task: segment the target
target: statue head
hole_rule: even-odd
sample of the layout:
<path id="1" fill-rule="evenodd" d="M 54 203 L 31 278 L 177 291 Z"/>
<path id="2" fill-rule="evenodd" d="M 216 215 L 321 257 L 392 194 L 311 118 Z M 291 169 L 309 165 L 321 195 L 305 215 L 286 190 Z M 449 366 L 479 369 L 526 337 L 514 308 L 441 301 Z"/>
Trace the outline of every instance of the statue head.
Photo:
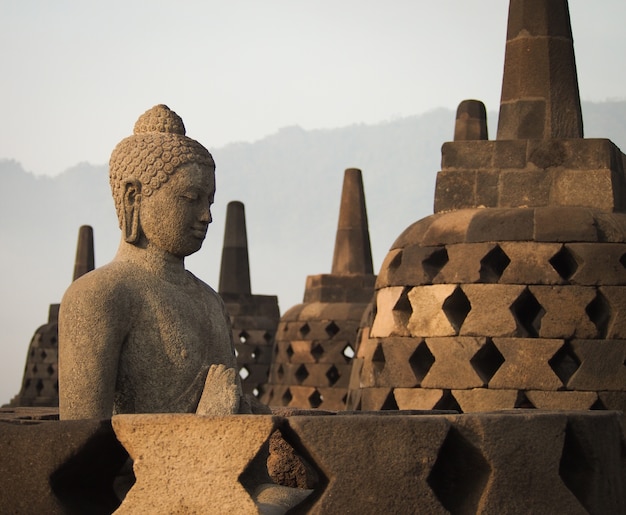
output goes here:
<path id="1" fill-rule="evenodd" d="M 193 187 L 204 189 L 201 196 L 207 197 L 211 203 L 215 187 L 214 178 L 215 163 L 207 149 L 196 141 L 186 136 L 182 119 L 165 105 L 157 105 L 145 112 L 137 121 L 132 135 L 121 141 L 113 151 L 109 163 L 110 183 L 120 226 L 126 242 L 136 244 L 144 234 L 149 241 L 161 233 L 167 232 L 167 225 L 162 230 L 147 234 L 158 224 L 176 217 L 167 215 L 190 210 L 191 197 L 184 192 L 190 188 L 189 181 L 198 183 Z M 162 202 L 166 195 L 159 192 L 164 184 L 172 182 L 170 187 L 176 189 L 177 198 L 188 202 L 178 210 L 174 204 L 167 205 Z M 190 231 L 202 232 L 200 225 L 192 225 Z M 198 250 L 199 246 L 195 250 L 179 249 L 187 255 Z M 165 207 L 171 208 L 170 213 L 162 212 Z M 155 216 L 164 216 L 164 219 L 152 220 Z M 185 180 L 176 176 L 185 174 Z M 158 202 L 161 207 L 157 207 L 157 196 L 161 198 Z M 210 212 L 208 217 L 207 226 L 210 221 Z M 208 215 L 198 215 L 204 219 Z M 199 196 L 197 191 L 192 197 Z"/>

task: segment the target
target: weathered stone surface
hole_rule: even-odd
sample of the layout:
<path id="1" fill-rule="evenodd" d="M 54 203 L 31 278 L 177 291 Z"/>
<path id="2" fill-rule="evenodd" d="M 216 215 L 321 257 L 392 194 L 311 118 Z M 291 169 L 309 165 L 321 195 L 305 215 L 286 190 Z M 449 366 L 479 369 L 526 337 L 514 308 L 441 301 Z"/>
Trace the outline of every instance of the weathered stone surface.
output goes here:
<path id="1" fill-rule="evenodd" d="M 191 414 L 168 415 L 152 414 L 148 415 L 119 415 L 113 417 L 112 422 L 116 435 L 128 451 L 132 459 L 136 482 L 123 501 L 117 513 L 207 513 L 259 513 L 258 509 L 250 494 L 239 481 L 239 477 L 244 471 L 276 428 L 276 419 L 271 416 L 202 417 Z"/>
<path id="2" fill-rule="evenodd" d="M 619 455 L 611 455 L 619 445 L 620 433 L 617 417 L 612 413 L 567 412 L 562 414 L 546 412 L 521 411 L 504 413 L 449 416 L 456 430 L 454 449 L 473 449 L 475 474 L 482 474 L 485 479 L 482 492 L 473 494 L 477 506 L 476 513 L 502 513 L 511 510 L 533 513 L 565 512 L 570 513 L 614 513 L 624 509 L 624 500 L 620 476 Z M 594 460 L 598 467 L 585 467 L 585 460 Z M 600 432 L 607 436 L 605 441 L 597 437 Z M 458 452 L 450 455 L 449 459 L 458 459 Z"/>
<path id="3" fill-rule="evenodd" d="M 386 338 L 380 341 L 371 340 L 362 346 L 366 349 L 359 348 L 359 355 L 365 359 L 361 373 L 361 384 L 366 387 L 375 386 L 386 386 L 409 387 L 416 386 L 425 374 L 430 364 L 420 363 L 420 352 L 415 351 L 424 344 L 421 340 L 414 338 Z M 423 351 L 430 354 L 428 350 Z"/>
<path id="4" fill-rule="evenodd" d="M 389 287 L 379 290 L 376 295 L 377 312 L 371 330 L 371 337 L 404 336 L 408 336 L 409 332 L 407 325 L 409 321 L 410 314 L 410 305 L 407 300 L 405 288 L 400 285 L 395 287 Z M 400 299 L 404 300 L 403 304 Z"/>
<path id="5" fill-rule="evenodd" d="M 564 280 L 550 263 L 550 259 L 560 250 L 561 246 L 560 244 L 530 242 L 503 242 L 499 245 L 511 261 L 503 271 L 500 282 L 507 284 L 515 283 L 528 284 L 560 284 Z"/>
<path id="6" fill-rule="evenodd" d="M 572 340 L 571 344 L 573 351 L 580 361 L 580 365 L 567 383 L 567 388 L 578 390 L 591 390 L 600 391 L 609 390 L 624 391 L 626 387 L 626 340 Z"/>
<path id="7" fill-rule="evenodd" d="M 459 210 L 477 207 L 477 203 L 475 197 L 476 171 L 471 169 L 464 170 L 449 170 L 441 171 L 437 174 L 436 191 L 434 206 L 435 212 L 442 212 L 454 210 Z"/>
<path id="8" fill-rule="evenodd" d="M 505 170 L 501 172 L 500 181 L 500 194 L 498 206 L 503 207 L 520 208 L 529 207 L 544 206 L 549 203 L 550 188 L 552 181 L 551 174 L 547 173 L 543 170 Z"/>
<path id="9" fill-rule="evenodd" d="M 432 246 L 456 243 L 462 243 L 466 241 L 466 237 L 469 225 L 480 210 L 472 209 L 463 209 L 439 215 L 435 215 L 429 227 L 426 231 L 421 242 L 423 245 Z"/>
<path id="10" fill-rule="evenodd" d="M 510 307 L 520 295 L 525 288 L 520 285 L 468 284 L 461 287 L 472 307 L 460 328 L 460 335 L 473 336 L 485 335 L 494 336 L 512 336 L 516 334 L 517 328 L 516 320 Z"/>
<path id="11" fill-rule="evenodd" d="M 477 243 L 473 244 L 467 244 L 447 245 L 446 249 L 448 261 L 438 274 L 433 282 L 450 284 L 480 282 L 481 278 L 481 259 L 486 255 L 495 247 L 493 243 Z"/>
<path id="12" fill-rule="evenodd" d="M 463 412 L 463 413 L 480 412 L 485 412 L 501 410 L 514 409 L 518 394 L 517 390 L 479 388 L 472 389 L 452 390 L 454 396 Z"/>
<path id="13" fill-rule="evenodd" d="M 0 503 L 2 513 L 78 514 L 82 513 L 109 514 L 120 504 L 113 491 L 113 483 L 116 474 L 127 458 L 127 454 L 115 437 L 110 422 L 97 420 L 30 422 L 27 425 L 3 420 L 0 424 Z"/>
<path id="14" fill-rule="evenodd" d="M 393 388 L 361 388 L 361 405 L 360 409 L 363 411 L 375 411 L 387 409 L 399 409 L 393 396 Z"/>
<path id="15" fill-rule="evenodd" d="M 487 116 L 485 105 L 481 102 L 477 100 L 464 100 L 459 105 L 457 109 L 454 136 L 454 141 L 469 140 L 488 140 Z"/>
<path id="16" fill-rule="evenodd" d="M 470 361 L 484 343 L 484 338 L 460 337 L 452 338 L 427 338 L 426 343 L 434 358 L 434 363 L 422 381 L 420 385 L 424 388 L 468 389 L 483 386 L 483 381 L 472 366 Z"/>
<path id="17" fill-rule="evenodd" d="M 626 339 L 626 288 L 614 286 L 604 286 L 599 288 L 599 292 L 605 300 L 599 306 L 601 309 L 602 320 L 605 326 L 605 337 L 611 339 Z"/>
<path id="18" fill-rule="evenodd" d="M 225 293 L 251 295 L 250 275 L 245 210 L 243 203 L 238 201 L 230 201 L 227 206 L 226 219 L 220 271 L 219 294 Z"/>
<path id="19" fill-rule="evenodd" d="M 584 391 L 538 391 L 528 390 L 524 392 L 528 400 L 538 409 L 559 410 L 589 410 L 598 399 L 598 395 L 596 392 Z"/>
<path id="20" fill-rule="evenodd" d="M 561 207 L 552 206 L 548 207 L 538 208 L 534 210 L 534 238 L 528 238 L 536 241 L 557 242 L 591 242 L 598 241 L 597 231 L 593 214 L 591 210 L 577 207 Z"/>
<path id="21" fill-rule="evenodd" d="M 626 285 L 626 268 L 620 261 L 626 253 L 626 245 L 617 243 L 613 244 L 609 243 L 568 243 L 565 248 L 575 257 L 578 264 L 575 272 L 570 279 L 571 282 L 582 285 Z"/>
<path id="22" fill-rule="evenodd" d="M 602 170 L 569 170 L 555 171 L 549 199 L 553 205 L 570 206 L 588 206 L 609 212 L 614 208 L 614 195 L 613 172 L 609 169 Z"/>
<path id="23" fill-rule="evenodd" d="M 472 220 L 467 229 L 466 241 L 471 242 L 490 241 L 488 242 L 501 241 L 525 241 L 532 240 L 533 232 L 534 214 L 534 210 L 530 209 L 518 208 L 520 209 L 490 209 L 478 210 Z"/>
<path id="24" fill-rule="evenodd" d="M 562 286 L 530 286 L 529 289 L 545 312 L 540 320 L 539 336 L 543 338 L 593 338 L 599 333 L 597 328 L 587 314 L 586 309 L 596 296 L 596 289 L 592 287 Z"/>
<path id="25" fill-rule="evenodd" d="M 393 392 L 399 410 L 432 410 L 441 400 L 445 391 L 438 389 L 414 388 L 395 388 Z"/>
<path id="26" fill-rule="evenodd" d="M 289 427 L 298 435 L 303 446 L 327 479 L 328 483 L 323 492 L 310 501 L 308 513 L 404 513 L 418 509 L 430 513 L 446 513 L 428 483 L 428 478 L 437 457 L 438 450 L 448 431 L 448 423 L 443 417 L 427 416 L 385 416 L 364 414 L 356 416 L 310 417 L 292 417 L 287 420 Z M 376 440 L 376 452 L 372 452 L 372 435 L 387 435 Z"/>
<path id="27" fill-rule="evenodd" d="M 434 336 L 451 336 L 457 334 L 458 329 L 453 326 L 443 310 L 443 304 L 452 294 L 456 290 L 456 285 L 447 285 L 417 286 L 411 289 L 408 294 L 408 298 L 411 304 L 412 313 L 409 319 L 408 328 L 412 335 L 425 337 Z M 371 336 L 377 336 L 373 331 Z"/>
<path id="28" fill-rule="evenodd" d="M 489 388 L 556 390 L 564 386 L 562 382 L 553 371 L 548 362 L 563 345 L 563 340 L 555 340 L 532 338 L 493 338 L 493 342 L 501 353 L 505 360 L 489 382 Z"/>

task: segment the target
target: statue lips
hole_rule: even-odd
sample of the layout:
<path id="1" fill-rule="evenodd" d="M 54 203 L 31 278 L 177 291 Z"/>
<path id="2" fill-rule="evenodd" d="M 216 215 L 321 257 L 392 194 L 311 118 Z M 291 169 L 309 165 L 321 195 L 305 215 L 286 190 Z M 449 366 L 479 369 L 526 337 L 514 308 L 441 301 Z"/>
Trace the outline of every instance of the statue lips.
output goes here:
<path id="1" fill-rule="evenodd" d="M 208 226 L 204 225 L 202 226 L 192 226 L 191 228 L 191 232 L 193 236 L 199 239 L 203 240 L 206 236 Z"/>

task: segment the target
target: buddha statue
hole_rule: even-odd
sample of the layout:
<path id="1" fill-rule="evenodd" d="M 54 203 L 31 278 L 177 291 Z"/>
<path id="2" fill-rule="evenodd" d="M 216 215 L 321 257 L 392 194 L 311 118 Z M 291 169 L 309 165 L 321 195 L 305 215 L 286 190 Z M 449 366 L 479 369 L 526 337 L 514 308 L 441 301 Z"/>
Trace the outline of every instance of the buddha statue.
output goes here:
<path id="1" fill-rule="evenodd" d="M 211 208 L 215 193 L 215 164 L 211 155 L 200 143 L 186 136 L 182 119 L 165 105 L 157 105 L 143 114 L 135 124 L 133 135 L 122 140 L 113 151 L 110 160 L 110 183 L 122 234 L 118 250 L 112 262 L 81 277 L 72 283 L 62 299 L 59 317 L 59 391 L 60 417 L 64 419 L 107 418 L 119 413 L 165 413 L 178 412 L 223 415 L 250 411 L 250 406 L 242 397 L 229 320 L 223 301 L 212 288 L 184 268 L 185 257 L 200 250 L 211 220 Z"/>

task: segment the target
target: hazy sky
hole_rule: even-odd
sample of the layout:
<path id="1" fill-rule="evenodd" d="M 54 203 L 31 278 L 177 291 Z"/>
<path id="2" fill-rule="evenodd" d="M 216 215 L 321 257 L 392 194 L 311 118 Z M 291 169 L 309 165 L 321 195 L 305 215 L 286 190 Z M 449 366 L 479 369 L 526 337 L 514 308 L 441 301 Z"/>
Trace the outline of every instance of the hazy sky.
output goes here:
<path id="1" fill-rule="evenodd" d="M 100 2 L 79 0 L 0 0 L 0 97 L 3 103 L 0 125 L 0 158 L 17 159 L 28 170 L 38 174 L 56 174 L 81 161 L 105 164 L 116 142 L 128 135 L 138 115 L 156 103 L 166 103 L 183 117 L 189 135 L 213 149 L 235 141 L 253 141 L 295 123 L 306 129 L 339 127 L 358 122 L 374 123 L 395 117 L 419 114 L 436 107 L 455 108 L 465 97 L 483 99 L 489 110 L 498 110 L 508 7 L 507 0 L 246 0 L 210 1 L 109 0 Z M 625 42 L 626 0 L 569 0 L 582 100 L 626 99 L 626 67 L 621 63 Z"/>

